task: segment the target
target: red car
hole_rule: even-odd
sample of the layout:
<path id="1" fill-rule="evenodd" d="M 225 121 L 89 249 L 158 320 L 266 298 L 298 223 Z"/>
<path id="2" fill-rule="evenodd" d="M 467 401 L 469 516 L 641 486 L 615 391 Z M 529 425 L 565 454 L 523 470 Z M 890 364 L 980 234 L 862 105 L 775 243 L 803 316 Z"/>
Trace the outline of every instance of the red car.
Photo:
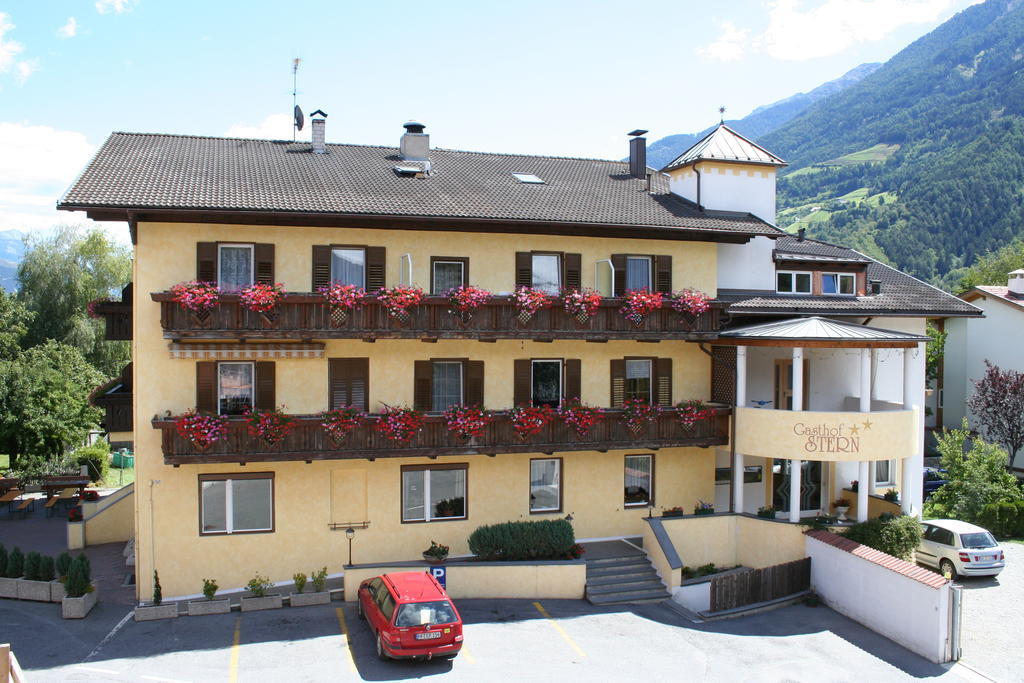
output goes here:
<path id="1" fill-rule="evenodd" d="M 357 595 L 357 612 L 360 618 L 367 620 L 376 640 L 377 655 L 383 660 L 391 658 L 427 659 L 456 657 L 462 646 L 463 638 L 461 617 L 445 591 L 434 577 L 423 571 L 411 571 L 385 574 L 362 582 Z"/>

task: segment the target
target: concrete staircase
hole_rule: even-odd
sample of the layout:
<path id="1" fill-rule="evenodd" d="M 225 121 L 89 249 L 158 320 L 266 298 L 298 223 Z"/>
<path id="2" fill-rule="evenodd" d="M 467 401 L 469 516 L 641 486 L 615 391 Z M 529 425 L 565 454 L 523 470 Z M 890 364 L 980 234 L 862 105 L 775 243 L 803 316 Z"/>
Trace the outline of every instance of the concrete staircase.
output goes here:
<path id="1" fill-rule="evenodd" d="M 589 602 L 599 605 L 622 603 L 657 602 L 670 598 L 669 593 L 645 554 L 624 554 L 587 560 L 587 578 L 585 595 Z"/>

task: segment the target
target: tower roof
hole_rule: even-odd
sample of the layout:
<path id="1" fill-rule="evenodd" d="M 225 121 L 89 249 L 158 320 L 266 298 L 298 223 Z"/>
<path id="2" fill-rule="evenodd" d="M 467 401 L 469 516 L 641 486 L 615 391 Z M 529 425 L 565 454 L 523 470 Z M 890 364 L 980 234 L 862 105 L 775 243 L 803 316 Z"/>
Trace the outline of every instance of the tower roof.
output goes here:
<path id="1" fill-rule="evenodd" d="M 686 166 L 699 161 L 709 161 L 713 160 L 776 166 L 787 166 L 785 161 L 721 123 L 711 132 L 663 168 L 664 171 Z"/>

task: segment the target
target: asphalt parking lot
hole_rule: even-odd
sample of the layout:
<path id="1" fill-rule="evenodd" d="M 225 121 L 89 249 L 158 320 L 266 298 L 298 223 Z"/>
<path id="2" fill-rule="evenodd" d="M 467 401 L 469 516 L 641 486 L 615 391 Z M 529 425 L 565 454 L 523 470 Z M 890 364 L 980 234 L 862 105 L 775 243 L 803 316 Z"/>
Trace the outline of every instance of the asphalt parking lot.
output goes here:
<path id="1" fill-rule="evenodd" d="M 600 608 L 583 601 L 465 600 L 458 603 L 465 623 L 466 647 L 455 661 L 411 662 L 379 662 L 372 637 L 351 604 L 344 604 L 138 623 L 128 620 L 111 636 L 89 620 L 101 616 L 104 628 L 119 615 L 112 612 L 74 624 L 47 618 L 56 606 L 0 600 L 0 624 L 30 626 L 9 631 L 14 648 L 31 681 L 251 681 L 395 680 L 434 677 L 449 680 L 628 680 L 643 677 L 658 680 L 756 681 L 907 680 L 932 677 L 950 681 L 971 680 L 964 672 L 933 665 L 827 608 L 798 605 L 736 619 L 694 625 L 662 604 Z"/>
<path id="2" fill-rule="evenodd" d="M 964 588 L 963 603 L 963 627 L 962 658 L 964 662 L 997 681 L 1024 681 L 1024 649 L 1021 645 L 1021 630 L 1024 625 L 1024 617 L 1021 610 L 1024 603 L 1024 543 L 1002 542 L 1006 558 L 1006 567 L 998 577 L 973 577 L 960 580 Z"/>

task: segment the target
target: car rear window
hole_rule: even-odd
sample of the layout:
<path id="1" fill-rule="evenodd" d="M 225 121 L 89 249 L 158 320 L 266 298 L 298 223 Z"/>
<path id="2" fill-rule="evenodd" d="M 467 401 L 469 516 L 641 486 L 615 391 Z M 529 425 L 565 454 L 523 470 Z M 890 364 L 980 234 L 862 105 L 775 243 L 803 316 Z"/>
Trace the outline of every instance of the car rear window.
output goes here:
<path id="1" fill-rule="evenodd" d="M 395 626 L 402 627 L 410 627 L 431 624 L 451 623 L 456 621 L 455 610 L 448 601 L 433 601 L 431 602 L 408 603 L 401 606 L 395 620 Z"/>
<path id="2" fill-rule="evenodd" d="M 961 534 L 962 543 L 964 548 L 987 548 L 994 547 L 998 544 L 989 532 L 976 532 L 972 533 Z"/>

